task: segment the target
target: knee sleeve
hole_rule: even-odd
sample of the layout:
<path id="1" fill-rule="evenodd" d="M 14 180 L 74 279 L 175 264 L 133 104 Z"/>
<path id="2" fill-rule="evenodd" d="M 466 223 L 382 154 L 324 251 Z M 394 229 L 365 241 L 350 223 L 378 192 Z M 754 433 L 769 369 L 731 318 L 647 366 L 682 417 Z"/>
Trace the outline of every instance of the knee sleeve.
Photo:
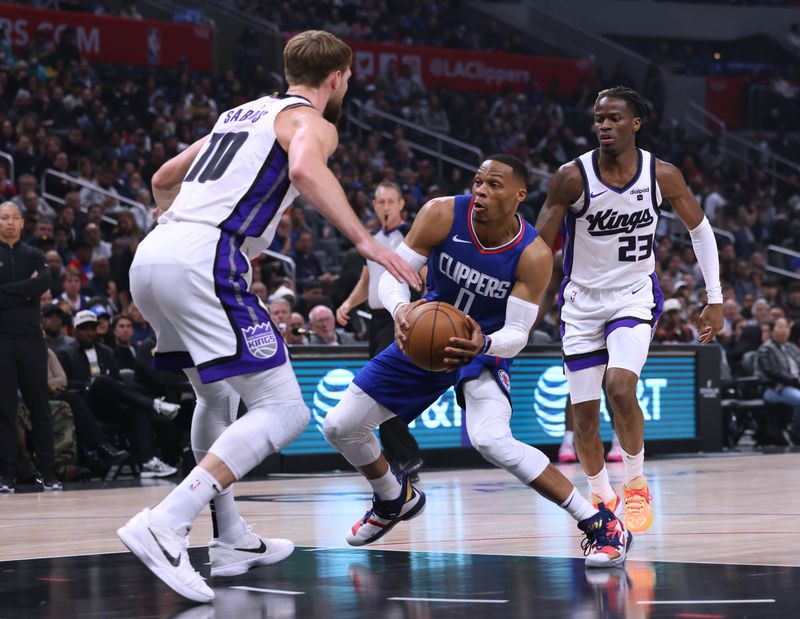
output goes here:
<path id="1" fill-rule="evenodd" d="M 229 426 L 210 447 L 209 451 L 221 459 L 229 468 L 237 480 L 246 474 L 261 462 L 268 456 L 281 450 L 304 431 L 310 420 L 309 408 L 302 402 L 295 401 L 273 406 L 253 408 Z"/>
<path id="2" fill-rule="evenodd" d="M 473 445 L 485 459 L 496 466 L 506 469 L 523 483 L 528 484 L 539 476 L 549 463 L 548 458 L 540 451 L 514 438 L 511 432 L 509 423 L 511 414 L 510 404 L 489 372 L 485 371 L 478 378 L 465 384 L 464 389 L 466 404 L 467 432 Z"/>
<path id="3" fill-rule="evenodd" d="M 604 364 L 579 370 L 572 371 L 565 367 L 565 375 L 567 379 L 570 397 L 572 403 L 577 404 L 588 401 L 600 400 L 601 396 L 602 384 L 606 366 Z"/>
<path id="4" fill-rule="evenodd" d="M 196 398 L 196 402 L 191 427 L 191 444 L 196 461 L 200 462 L 211 446 L 219 437 L 236 419 L 240 399 L 237 393 L 223 381 L 206 384 L 202 383 L 196 368 L 187 368 L 184 372 L 192 385 Z"/>
<path id="5" fill-rule="evenodd" d="M 336 406 L 327 413 L 322 426 L 323 434 L 330 444 L 338 451 L 355 467 L 361 467 L 375 462 L 381 454 L 381 448 L 373 431 L 383 422 L 394 415 L 352 383 L 345 394 Z"/>

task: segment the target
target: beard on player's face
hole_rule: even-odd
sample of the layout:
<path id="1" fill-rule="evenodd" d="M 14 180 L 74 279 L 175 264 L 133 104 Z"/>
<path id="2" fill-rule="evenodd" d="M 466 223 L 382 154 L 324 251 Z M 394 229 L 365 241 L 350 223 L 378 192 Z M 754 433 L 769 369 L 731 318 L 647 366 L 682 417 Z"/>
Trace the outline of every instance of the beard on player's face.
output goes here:
<path id="1" fill-rule="evenodd" d="M 341 117 L 343 104 L 343 98 L 334 99 L 332 97 L 328 102 L 323 112 L 323 118 L 334 125 L 337 124 Z"/>

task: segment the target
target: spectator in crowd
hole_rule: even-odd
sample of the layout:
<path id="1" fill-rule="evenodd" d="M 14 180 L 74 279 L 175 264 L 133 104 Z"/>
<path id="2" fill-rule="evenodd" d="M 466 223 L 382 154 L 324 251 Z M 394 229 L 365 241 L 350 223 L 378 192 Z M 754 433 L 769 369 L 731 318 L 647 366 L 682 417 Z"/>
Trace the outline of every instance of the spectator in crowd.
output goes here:
<path id="1" fill-rule="evenodd" d="M 23 226 L 22 214 L 17 204 L 7 202 L 0 204 L 0 494 L 15 492 L 17 459 L 17 439 L 16 428 L 18 389 L 30 411 L 35 449 L 39 459 L 40 483 L 45 491 L 63 489 L 55 476 L 52 420 L 47 398 L 47 350 L 41 334 L 39 298 L 50 286 L 50 274 L 41 251 L 20 242 Z"/>
<path id="2" fill-rule="evenodd" d="M 301 232 L 298 236 L 295 244 L 295 248 L 292 256 L 295 263 L 296 273 L 296 279 L 298 286 L 302 286 L 311 281 L 318 281 L 324 284 L 331 282 L 334 278 L 333 275 L 324 271 L 320 263 L 319 259 L 314 252 L 314 243 L 312 234 L 309 232 Z"/>
<path id="3" fill-rule="evenodd" d="M 269 305 L 269 312 L 273 321 L 278 328 L 282 336 L 286 339 L 291 311 L 291 305 L 287 299 L 281 297 L 273 300 Z"/>
<path id="4" fill-rule="evenodd" d="M 99 303 L 89 308 L 94 313 L 97 319 L 96 334 L 96 342 L 113 348 L 114 339 L 111 327 L 111 316 L 107 308 Z"/>
<path id="5" fill-rule="evenodd" d="M 68 387 L 84 401 L 95 417 L 121 424 L 130 440 L 134 455 L 141 467 L 141 477 L 163 477 L 175 474 L 178 470 L 161 461 L 154 453 L 154 429 L 150 413 L 154 412 L 172 420 L 180 409 L 177 405 L 150 398 L 128 387 L 121 382 L 113 351 L 105 345 L 96 343 L 97 317 L 89 309 L 77 313 L 74 320 L 75 341 L 59 351 L 59 357 L 68 379 Z"/>
<path id="6" fill-rule="evenodd" d="M 308 334 L 303 316 L 297 312 L 292 312 L 290 315 L 287 327 L 285 342 L 289 345 L 303 345 L 308 343 Z"/>
<path id="7" fill-rule="evenodd" d="M 82 286 L 87 284 L 92 276 L 91 259 L 92 261 L 92 247 L 85 239 L 81 238 L 76 241 L 73 247 L 75 258 L 67 264 L 67 268 L 76 271 L 80 274 Z"/>
<path id="8" fill-rule="evenodd" d="M 114 343 L 112 347 L 117 364 L 120 369 L 128 369 L 135 370 L 136 366 L 136 348 L 131 344 L 134 332 L 133 323 L 127 315 L 123 314 L 118 314 L 111 320 L 111 326 Z"/>
<path id="9" fill-rule="evenodd" d="M 90 298 L 82 293 L 83 279 L 80 271 L 73 267 L 68 267 L 63 273 L 61 285 L 64 291 L 58 298 L 64 301 L 70 306 L 73 315 L 81 310 L 88 309 Z"/>
<path id="10" fill-rule="evenodd" d="M 125 311 L 133 323 L 133 335 L 130 343 L 135 347 L 148 338 L 155 337 L 155 334 L 151 326 L 147 323 L 138 307 L 135 303 L 130 303 Z"/>
<path id="11" fill-rule="evenodd" d="M 83 238 L 88 242 L 92 249 L 92 260 L 99 258 L 110 258 L 111 254 L 111 243 L 102 239 L 100 227 L 95 223 L 88 223 L 83 230 Z"/>
<path id="12" fill-rule="evenodd" d="M 770 339 L 759 347 L 756 365 L 757 373 L 768 385 L 763 396 L 766 403 L 788 405 L 792 410 L 792 426 L 790 430 L 789 444 L 800 444 L 800 348 L 789 341 L 791 330 L 788 322 L 784 317 L 770 322 Z"/>
<path id="13" fill-rule="evenodd" d="M 695 338 L 694 334 L 690 328 L 686 325 L 681 315 L 683 308 L 680 300 L 676 298 L 671 298 L 664 301 L 662 315 L 659 320 L 656 330 L 654 341 L 665 344 L 684 344 L 693 342 Z"/>
<path id="14" fill-rule="evenodd" d="M 42 310 L 42 326 L 46 346 L 52 351 L 57 352 L 66 345 L 74 341 L 74 338 L 66 334 L 65 330 L 70 321 L 70 316 L 64 312 L 58 304 L 51 303 L 44 306 Z"/>
<path id="15" fill-rule="evenodd" d="M 335 317 L 331 308 L 324 305 L 317 305 L 309 312 L 309 325 L 310 329 L 309 345 L 316 345 L 332 346 L 345 345 L 352 345 L 357 343 L 355 339 L 354 335 L 336 327 Z"/>
<path id="16" fill-rule="evenodd" d="M 311 280 L 306 283 L 303 289 L 302 295 L 297 300 L 293 309 L 305 318 L 314 307 L 321 304 L 331 307 L 332 303 L 330 299 L 323 295 L 323 287 L 321 282 L 317 280 Z"/>

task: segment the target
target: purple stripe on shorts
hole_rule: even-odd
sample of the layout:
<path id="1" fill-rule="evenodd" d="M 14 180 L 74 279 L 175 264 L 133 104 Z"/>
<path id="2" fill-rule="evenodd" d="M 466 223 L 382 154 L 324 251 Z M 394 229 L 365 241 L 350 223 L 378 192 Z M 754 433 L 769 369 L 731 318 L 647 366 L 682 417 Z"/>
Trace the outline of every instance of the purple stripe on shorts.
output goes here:
<path id="1" fill-rule="evenodd" d="M 576 371 L 589 368 L 608 363 L 609 356 L 607 351 L 604 351 L 595 355 L 569 360 L 565 360 L 565 364 L 570 371 Z"/>
<path id="2" fill-rule="evenodd" d="M 655 325 L 663 312 L 663 303 L 664 299 L 656 273 L 650 275 L 653 285 L 654 306 L 652 310 L 652 325 Z"/>
<path id="3" fill-rule="evenodd" d="M 180 372 L 186 368 L 194 367 L 195 363 L 188 352 L 172 352 L 162 353 L 156 352 L 152 361 L 152 365 L 153 369 L 161 371 Z"/>
<path id="4" fill-rule="evenodd" d="M 604 335 L 606 338 L 615 330 L 622 327 L 634 327 L 640 324 L 648 324 L 649 327 L 649 321 L 639 319 L 631 318 L 624 318 L 607 324 L 604 331 Z"/>
<path id="5" fill-rule="evenodd" d="M 245 237 L 221 231 L 214 267 L 215 292 L 231 323 L 237 342 L 237 351 L 233 356 L 219 358 L 200 364 L 198 370 L 203 383 L 233 376 L 262 371 L 281 365 L 286 361 L 286 353 L 282 337 L 256 296 L 248 290 L 245 277 L 250 265 L 239 248 Z"/>

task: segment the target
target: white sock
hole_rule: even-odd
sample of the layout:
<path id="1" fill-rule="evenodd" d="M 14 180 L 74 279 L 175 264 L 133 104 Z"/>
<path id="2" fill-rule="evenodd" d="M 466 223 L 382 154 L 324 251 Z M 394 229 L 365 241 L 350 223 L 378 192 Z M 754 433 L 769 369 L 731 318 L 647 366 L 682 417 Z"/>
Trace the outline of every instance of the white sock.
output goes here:
<path id="1" fill-rule="evenodd" d="M 215 497 L 210 504 L 213 526 L 214 524 L 214 537 L 226 544 L 235 544 L 241 537 L 245 530 L 245 526 L 244 521 L 240 515 L 236 506 L 233 493 L 233 486 L 230 486 Z"/>
<path id="2" fill-rule="evenodd" d="M 573 489 L 567 500 L 560 506 L 567 511 L 575 520 L 579 522 L 594 515 L 598 512 L 588 500 L 573 487 Z"/>
<path id="3" fill-rule="evenodd" d="M 623 449 L 622 450 L 624 467 L 624 474 L 623 483 L 627 485 L 634 479 L 643 475 L 644 451 L 644 446 L 638 454 L 633 455 L 629 454 Z"/>
<path id="4" fill-rule="evenodd" d="M 378 497 L 383 500 L 392 500 L 397 498 L 400 494 L 402 488 L 390 467 L 385 475 L 378 478 L 368 480 L 373 490 Z"/>
<path id="5" fill-rule="evenodd" d="M 167 526 L 177 531 L 181 528 L 186 528 L 182 533 L 188 532 L 192 522 L 200 512 L 221 490 L 221 484 L 207 471 L 197 465 L 178 486 L 163 500 L 151 510 L 151 518 L 154 524 L 161 526 Z"/>
<path id="6" fill-rule="evenodd" d="M 593 494 L 599 497 L 605 503 L 613 502 L 616 496 L 614 491 L 609 481 L 607 469 L 604 465 L 603 467 L 596 475 L 587 477 Z"/>
<path id="7" fill-rule="evenodd" d="M 574 431 L 565 431 L 562 443 L 562 447 L 568 447 L 572 448 L 574 444 Z"/>

